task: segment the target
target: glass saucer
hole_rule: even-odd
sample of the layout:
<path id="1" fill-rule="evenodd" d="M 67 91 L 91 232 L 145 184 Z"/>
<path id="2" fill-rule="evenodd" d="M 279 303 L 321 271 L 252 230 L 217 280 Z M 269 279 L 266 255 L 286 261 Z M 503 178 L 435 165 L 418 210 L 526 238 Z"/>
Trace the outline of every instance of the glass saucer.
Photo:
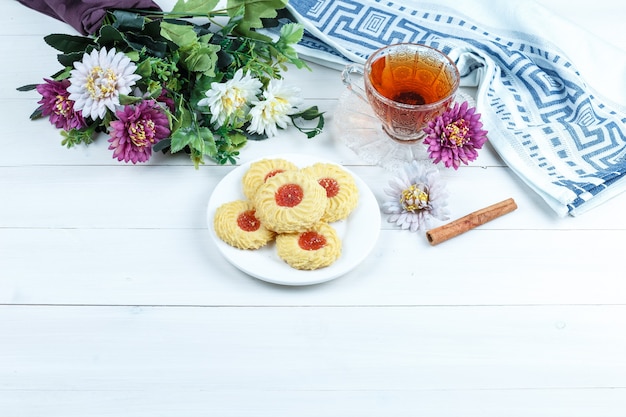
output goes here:
<path id="1" fill-rule="evenodd" d="M 350 149 L 365 162 L 383 167 L 391 171 L 398 171 L 405 163 L 413 160 L 424 161 L 430 160 L 427 151 L 427 147 L 421 140 L 408 143 L 402 143 L 391 138 L 385 133 L 379 120 L 375 115 L 369 104 L 350 91 L 346 89 L 339 98 L 336 111 L 333 116 L 333 133 L 335 138 Z M 455 102 L 468 101 L 472 106 L 473 99 L 465 93 L 457 92 Z"/>

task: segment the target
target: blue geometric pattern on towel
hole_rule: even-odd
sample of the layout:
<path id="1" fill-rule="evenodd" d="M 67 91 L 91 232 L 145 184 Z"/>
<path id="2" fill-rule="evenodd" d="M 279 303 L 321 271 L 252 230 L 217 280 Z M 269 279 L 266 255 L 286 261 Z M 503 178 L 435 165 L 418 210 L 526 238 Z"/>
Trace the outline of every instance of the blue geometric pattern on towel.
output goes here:
<path id="1" fill-rule="evenodd" d="M 413 9 L 387 1 L 317 0 L 290 0 L 290 6 L 321 33 L 320 38 L 341 46 L 351 54 L 350 60 L 362 60 L 379 47 L 398 42 L 414 42 L 428 44 L 454 56 L 460 49 L 467 52 L 459 68 L 463 77 L 490 64 L 496 68 L 485 82 L 490 84 L 485 97 L 476 97 L 480 113 L 491 113 L 494 122 L 489 126 L 490 142 L 511 168 L 561 214 L 570 212 L 593 198 L 625 175 L 626 138 L 624 134 L 626 119 L 587 91 L 583 81 L 571 62 L 548 45 L 533 43 L 535 39 L 518 34 L 514 38 L 492 33 L 460 17 L 433 11 Z"/>

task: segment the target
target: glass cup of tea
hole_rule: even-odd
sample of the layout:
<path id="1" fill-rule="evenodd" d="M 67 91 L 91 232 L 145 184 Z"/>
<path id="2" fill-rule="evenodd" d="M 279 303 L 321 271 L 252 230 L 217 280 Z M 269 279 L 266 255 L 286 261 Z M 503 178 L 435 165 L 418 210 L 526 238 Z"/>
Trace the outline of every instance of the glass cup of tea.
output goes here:
<path id="1" fill-rule="evenodd" d="M 348 64 L 341 73 L 343 83 L 354 93 L 370 105 L 387 135 L 399 142 L 412 143 L 425 137 L 423 130 L 429 122 L 444 112 L 452 103 L 460 83 L 460 74 L 454 62 L 444 53 L 434 48 L 424 45 L 412 43 L 399 43 L 384 47 L 372 53 L 364 64 Z M 364 80 L 361 84 L 357 82 L 357 78 Z"/>

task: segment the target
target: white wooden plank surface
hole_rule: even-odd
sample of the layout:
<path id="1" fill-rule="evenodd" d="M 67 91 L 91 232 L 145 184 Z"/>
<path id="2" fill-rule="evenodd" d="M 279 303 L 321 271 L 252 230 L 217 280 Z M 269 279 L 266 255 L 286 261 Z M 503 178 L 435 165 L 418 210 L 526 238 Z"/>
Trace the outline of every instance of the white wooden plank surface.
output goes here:
<path id="1" fill-rule="evenodd" d="M 0 402 L 5 408 L 24 410 L 17 416 L 38 415 L 61 417 L 69 415 L 83 415 L 85 409 L 89 410 L 91 416 L 105 416 L 154 417 L 175 416 L 204 417 L 210 413 L 224 417 L 251 417 L 263 416 L 286 417 L 378 417 L 393 412 L 393 416 L 406 417 L 425 415 L 436 417 L 458 416 L 471 417 L 500 417 L 504 415 L 511 417 L 550 417 L 566 415 L 572 417 L 602 416 L 607 417 L 623 417 L 625 392 L 621 389 L 589 389 L 471 390 L 337 391 L 326 390 L 312 391 L 254 391 L 201 389 L 182 391 L 175 388 L 159 391 L 73 391 L 69 392 L 47 391 L 18 391 L 5 402 Z"/>
<path id="2" fill-rule="evenodd" d="M 228 166 L 206 166 L 196 170 L 190 166 L 56 166 L 18 166 L 0 167 L 0 196 L 3 200 L 0 210 L 0 225 L 20 227 L 155 228 L 202 228 L 206 227 L 205 210 L 214 186 L 234 167 Z M 495 167 L 483 168 L 474 166 L 442 173 L 447 185 L 450 216 L 456 218 L 475 210 L 510 197 L 516 199 L 519 209 L 493 222 L 486 224 L 483 228 L 501 227 L 527 229 L 601 229 L 626 230 L 626 219 L 621 214 L 626 197 L 621 195 L 594 210 L 592 215 L 558 218 L 537 195 L 532 192 L 506 168 Z M 387 199 L 384 191 L 393 175 L 381 168 L 352 165 L 345 165 L 368 184 L 380 204 Z M 381 226 L 400 231 L 388 223 L 383 215 Z M 163 202 L 162 193 L 167 193 L 171 198 Z M 323 159 L 323 150 L 313 148 Z M 535 242 L 536 246 L 546 242 Z"/>
<path id="3" fill-rule="evenodd" d="M 626 304 L 626 283 L 623 272 L 623 251 L 618 243 L 626 237 L 625 231 L 608 231 L 476 230 L 471 237 L 455 239 L 433 248 L 416 236 L 384 230 L 371 255 L 351 273 L 329 283 L 303 288 L 283 287 L 264 283 L 241 273 L 219 256 L 207 233 L 201 229 L 156 230 L 152 229 L 46 229 L 0 230 L 0 241 L 11 242 L 3 245 L 2 258 L 3 282 L 8 288 L 0 296 L 0 303 L 35 304 L 193 305 L 523 305 L 546 304 Z M 535 241 L 552 245 L 550 256 L 546 256 L 546 246 L 533 247 Z M 588 261 L 588 257 L 598 257 L 598 261 Z"/>
<path id="4" fill-rule="evenodd" d="M 394 409 L 394 415 L 415 415 L 416 411 L 437 415 L 497 416 L 502 415 L 619 415 L 626 405 L 626 367 L 622 347 L 626 313 L 625 306 L 483 307 L 420 307 L 350 308 L 292 307 L 288 308 L 224 307 L 22 307 L 0 308 L 0 333 L 6 336 L 0 358 L 0 388 L 0 408 L 20 406 L 18 415 L 58 416 L 89 411 L 89 415 L 306 415 L 377 416 Z"/>
<path id="5" fill-rule="evenodd" d="M 186 157 L 155 157 L 149 165 L 126 166 L 111 159 L 104 136 L 93 146 L 66 150 L 60 144 L 60 135 L 46 121 L 30 122 L 28 116 L 36 106 L 37 94 L 15 91 L 21 85 L 35 83 L 58 70 L 54 52 L 41 38 L 52 32 L 72 33 L 72 29 L 10 0 L 0 4 L 0 52 L 6 60 L 0 72 L 0 417 L 165 416 L 377 417 L 381 416 L 488 417 L 624 417 L 626 408 L 626 289 L 621 242 L 626 238 L 625 194 L 578 218 L 559 218 L 509 170 L 488 145 L 474 166 L 446 172 L 452 219 L 512 196 L 519 210 L 433 248 L 422 235 L 399 231 L 382 217 L 380 238 L 369 258 L 347 275 L 319 286 L 289 287 L 268 284 L 241 273 L 220 256 L 206 229 L 205 207 L 215 184 L 234 167 L 208 164 L 195 171 Z M 363 179 L 382 203 L 389 172 L 366 164 L 334 139 L 332 114 L 342 87 L 338 72 L 312 65 L 313 71 L 288 71 L 287 80 L 302 86 L 307 101 L 328 112 L 326 133 L 310 141 L 291 130 L 270 141 L 249 143 L 240 162 L 275 153 L 304 152 L 344 164 Z M 541 3 L 626 51 L 626 39 L 622 35 L 624 6 L 609 0 L 593 2 L 545 0 Z"/>

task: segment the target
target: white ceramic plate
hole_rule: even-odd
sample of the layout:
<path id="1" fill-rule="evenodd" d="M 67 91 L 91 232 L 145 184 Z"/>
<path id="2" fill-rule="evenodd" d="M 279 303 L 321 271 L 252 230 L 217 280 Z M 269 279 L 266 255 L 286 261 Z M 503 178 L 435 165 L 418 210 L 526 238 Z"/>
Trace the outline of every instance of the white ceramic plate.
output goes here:
<path id="1" fill-rule="evenodd" d="M 285 285 L 308 285 L 326 282 L 347 273 L 363 261 L 373 248 L 378 238 L 380 230 L 380 210 L 375 197 L 367 185 L 358 177 L 348 169 L 341 167 L 353 176 L 360 193 L 358 205 L 347 219 L 332 223 L 342 241 L 342 256 L 330 266 L 311 271 L 298 270 L 291 267 L 278 257 L 274 242 L 262 248 L 254 250 L 240 250 L 227 244 L 217 237 L 213 225 L 213 220 L 216 209 L 224 203 L 244 198 L 241 181 L 253 160 L 236 168 L 224 177 L 216 186 L 209 200 L 207 211 L 207 221 L 210 234 L 218 248 L 225 258 L 240 270 L 254 277 L 268 282 Z M 317 162 L 331 163 L 308 155 L 294 154 L 272 156 L 272 158 L 281 158 L 291 161 L 300 167 L 311 165 Z"/>

